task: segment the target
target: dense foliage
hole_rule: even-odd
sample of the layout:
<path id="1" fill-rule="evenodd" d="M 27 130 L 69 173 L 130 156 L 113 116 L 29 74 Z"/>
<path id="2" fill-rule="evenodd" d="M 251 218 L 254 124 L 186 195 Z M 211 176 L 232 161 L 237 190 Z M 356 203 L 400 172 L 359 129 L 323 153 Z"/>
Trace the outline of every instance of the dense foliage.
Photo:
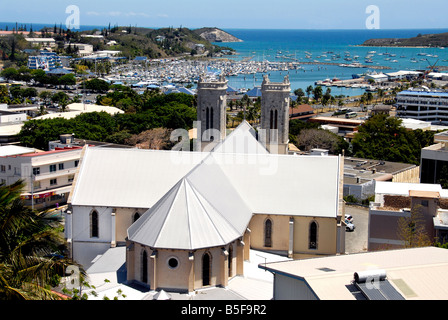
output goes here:
<path id="1" fill-rule="evenodd" d="M 44 150 L 48 149 L 48 142 L 59 139 L 60 134 L 74 133 L 76 138 L 116 143 L 123 143 L 133 135 L 152 129 L 161 127 L 171 129 L 191 129 L 196 118 L 195 98 L 185 94 L 149 94 L 145 97 L 141 97 L 132 90 L 123 89 L 123 91 L 114 91 L 106 96 L 113 102 L 112 104 L 128 111 L 138 109 L 138 112 L 128 112 L 121 114 L 111 115 L 105 112 L 84 113 L 72 119 L 65 119 L 61 118 L 27 121 L 22 128 L 19 137 L 22 144 Z"/>
<path id="2" fill-rule="evenodd" d="M 74 263 L 63 258 L 64 248 L 64 243 L 61 233 L 62 228 L 57 221 L 46 218 L 42 213 L 38 213 L 23 205 L 20 195 L 23 186 L 23 182 L 19 181 L 9 186 L 0 185 L 0 300 L 29 300 L 58 299 L 59 297 L 50 288 L 59 284 L 59 279 L 66 267 Z"/>
<path id="3" fill-rule="evenodd" d="M 353 153 L 356 157 L 379 160 L 407 163 L 419 165 L 421 149 L 432 144 L 433 140 L 434 132 L 428 131 L 423 131 L 419 129 L 415 130 L 408 130 L 401 125 L 402 120 L 394 117 L 390 117 L 386 115 L 379 114 L 372 117 L 361 125 L 357 133 L 352 141 Z"/>

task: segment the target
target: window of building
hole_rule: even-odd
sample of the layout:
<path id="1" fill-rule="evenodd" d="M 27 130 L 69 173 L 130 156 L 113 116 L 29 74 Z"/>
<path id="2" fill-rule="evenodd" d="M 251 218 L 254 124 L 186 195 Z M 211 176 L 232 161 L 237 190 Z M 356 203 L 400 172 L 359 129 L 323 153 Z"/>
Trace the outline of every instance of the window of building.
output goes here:
<path id="1" fill-rule="evenodd" d="M 63 170 L 64 168 L 64 163 L 60 163 L 59 162 L 58 167 L 59 170 Z"/>
<path id="2" fill-rule="evenodd" d="M 91 237 L 99 237 L 99 221 L 98 212 L 95 210 L 91 212 L 90 217 L 90 221 Z"/>
<path id="3" fill-rule="evenodd" d="M 50 186 L 58 185 L 57 184 L 57 179 L 50 179 Z"/>
<path id="4" fill-rule="evenodd" d="M 77 167 L 79 163 L 79 160 L 75 160 L 74 162 L 74 166 Z"/>
<path id="5" fill-rule="evenodd" d="M 6 166 L 4 165 L 0 165 L 0 170 L 1 172 L 5 172 L 6 170 Z"/>
<path id="6" fill-rule="evenodd" d="M 170 257 L 167 262 L 170 269 L 176 269 L 179 265 L 179 260 L 175 257 Z"/>
<path id="7" fill-rule="evenodd" d="M 309 229 L 309 249 L 317 249 L 317 224 L 314 220 L 313 222 L 311 222 Z"/>
<path id="8" fill-rule="evenodd" d="M 137 211 L 133 216 L 133 222 L 136 222 L 140 217 L 140 215 Z"/>
<path id="9" fill-rule="evenodd" d="M 271 247 L 272 245 L 272 221 L 269 219 L 268 218 L 265 222 L 264 231 L 264 246 L 267 247 Z"/>
<path id="10" fill-rule="evenodd" d="M 429 203 L 428 200 L 423 200 L 422 199 L 421 204 L 423 207 L 428 207 Z"/>
<path id="11" fill-rule="evenodd" d="M 68 177 L 68 181 L 69 183 L 74 181 L 74 175 L 69 175 Z"/>
<path id="12" fill-rule="evenodd" d="M 56 170 L 56 165 L 54 164 L 49 166 L 50 170 L 50 172 L 55 172 Z"/>
<path id="13" fill-rule="evenodd" d="M 39 175 L 40 173 L 40 167 L 35 167 L 37 168 L 33 168 L 33 175 Z"/>

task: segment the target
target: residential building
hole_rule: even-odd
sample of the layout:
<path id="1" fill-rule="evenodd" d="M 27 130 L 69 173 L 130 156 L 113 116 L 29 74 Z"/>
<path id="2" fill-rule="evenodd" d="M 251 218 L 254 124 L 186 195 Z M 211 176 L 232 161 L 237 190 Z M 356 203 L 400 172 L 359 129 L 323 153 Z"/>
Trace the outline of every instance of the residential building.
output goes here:
<path id="1" fill-rule="evenodd" d="M 70 46 L 72 48 L 76 48 L 77 50 L 76 54 L 77 53 L 80 56 L 84 56 L 91 55 L 93 52 L 93 45 L 89 44 L 79 43 L 71 43 L 69 44 L 65 44 L 64 47 L 66 48 Z"/>
<path id="2" fill-rule="evenodd" d="M 0 104 L 0 111 L 5 111 L 19 115 L 20 115 L 20 119 L 24 119 L 23 118 L 22 114 L 25 114 L 25 119 L 23 120 L 17 120 L 19 121 L 23 121 L 27 120 L 26 116 L 28 116 L 32 117 L 36 116 L 39 111 L 39 105 L 37 104 L 24 104 L 14 105 Z"/>
<path id="3" fill-rule="evenodd" d="M 419 89 L 410 89 L 397 93 L 395 106 L 397 107 L 397 116 L 403 118 L 409 118 L 431 122 L 435 122 L 444 124 L 448 124 L 448 92 L 442 91 L 434 91 Z"/>
<path id="4" fill-rule="evenodd" d="M 425 233 L 429 241 L 445 241 L 446 235 L 444 229 L 445 213 L 448 208 L 448 193 L 438 184 L 410 183 L 404 183 L 384 182 L 378 181 L 375 185 L 375 200 L 370 203 L 369 212 L 368 251 L 400 248 L 404 247 L 406 243 L 402 233 L 399 229 L 399 220 L 405 218 L 410 218 L 412 213 L 418 212 L 423 223 Z"/>
<path id="5" fill-rule="evenodd" d="M 39 55 L 33 56 L 29 56 L 28 61 L 28 68 L 31 69 L 42 69 L 46 71 L 49 71 L 58 67 L 62 65 L 61 59 L 60 58 L 55 52 L 51 52 L 43 50 L 41 51 L 40 51 Z"/>
<path id="6" fill-rule="evenodd" d="M 2 146 L 0 149 L 0 180 L 8 186 L 21 178 L 26 184 L 21 196 L 27 206 L 33 207 L 36 209 L 41 209 L 66 203 L 80 158 L 82 148 L 78 147 L 68 148 L 45 152 L 23 147 L 15 146 Z"/>
<path id="7" fill-rule="evenodd" d="M 25 40 L 29 42 L 33 46 L 37 46 L 53 48 L 56 47 L 56 42 L 54 38 L 25 38 Z"/>
<path id="8" fill-rule="evenodd" d="M 0 125 L 8 124 L 21 123 L 22 123 L 27 120 L 27 115 L 26 113 L 22 113 L 12 112 L 8 110 L 2 110 L 0 107 Z"/>
<path id="9" fill-rule="evenodd" d="M 303 120 L 307 120 L 314 116 L 314 110 L 311 106 L 306 104 L 301 104 L 303 105 L 299 105 L 292 108 L 290 108 L 289 113 L 290 120 L 298 119 Z"/>
<path id="10" fill-rule="evenodd" d="M 448 295 L 448 279 L 446 272 L 448 265 L 448 250 L 434 247 L 424 247 L 405 249 L 380 251 L 300 260 L 260 264 L 258 267 L 274 274 L 273 300 L 445 300 Z"/>

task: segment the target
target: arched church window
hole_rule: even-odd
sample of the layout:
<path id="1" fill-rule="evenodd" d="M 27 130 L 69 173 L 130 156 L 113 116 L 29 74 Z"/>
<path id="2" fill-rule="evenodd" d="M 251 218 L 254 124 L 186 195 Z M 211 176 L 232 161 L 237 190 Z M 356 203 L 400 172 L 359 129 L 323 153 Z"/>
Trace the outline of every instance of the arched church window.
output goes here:
<path id="1" fill-rule="evenodd" d="M 140 215 L 137 211 L 133 216 L 133 222 L 136 222 L 140 217 Z"/>
<path id="2" fill-rule="evenodd" d="M 267 219 L 265 222 L 264 231 L 264 246 L 267 247 L 271 247 L 272 245 L 272 223 L 271 219 Z"/>
<path id="3" fill-rule="evenodd" d="M 99 221 L 98 212 L 95 210 L 93 210 L 90 215 L 90 235 L 92 238 L 95 237 L 99 237 Z"/>
<path id="4" fill-rule="evenodd" d="M 309 249 L 317 249 L 317 223 L 314 221 L 310 223 L 309 230 Z"/>

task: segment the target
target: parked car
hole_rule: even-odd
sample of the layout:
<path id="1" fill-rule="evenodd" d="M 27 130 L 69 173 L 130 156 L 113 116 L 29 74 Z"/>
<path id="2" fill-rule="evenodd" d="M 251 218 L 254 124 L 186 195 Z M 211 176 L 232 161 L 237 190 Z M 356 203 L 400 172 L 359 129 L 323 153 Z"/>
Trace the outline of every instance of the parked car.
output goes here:
<path id="1" fill-rule="evenodd" d="M 347 214 L 345 214 L 345 220 L 347 220 L 351 223 L 353 223 L 353 217 L 351 215 Z"/>
<path id="2" fill-rule="evenodd" d="M 345 220 L 346 226 L 346 231 L 354 231 L 355 227 L 355 225 L 347 220 Z"/>

